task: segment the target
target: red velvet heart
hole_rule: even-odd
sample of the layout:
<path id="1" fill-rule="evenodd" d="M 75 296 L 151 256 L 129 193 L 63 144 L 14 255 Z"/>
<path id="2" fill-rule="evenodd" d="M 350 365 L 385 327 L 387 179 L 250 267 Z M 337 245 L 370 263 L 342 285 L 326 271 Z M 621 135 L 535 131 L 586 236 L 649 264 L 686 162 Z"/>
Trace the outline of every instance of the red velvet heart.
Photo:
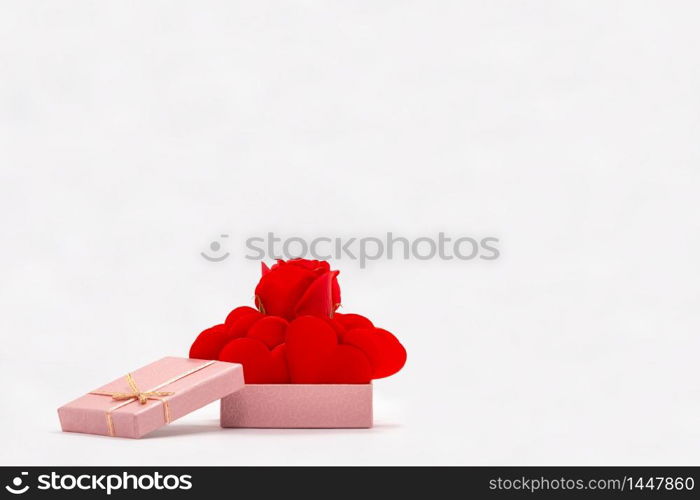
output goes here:
<path id="1" fill-rule="evenodd" d="M 225 324 L 220 324 L 202 331 L 193 343 L 190 349 L 189 358 L 216 360 L 221 349 L 224 345 L 232 339 L 231 330 L 230 326 Z"/>
<path id="2" fill-rule="evenodd" d="M 247 332 L 246 337 L 258 339 L 264 343 L 268 348 L 272 349 L 285 341 L 285 335 L 288 323 L 285 319 L 275 316 L 265 316 L 253 324 Z"/>
<path id="3" fill-rule="evenodd" d="M 225 321 L 225 324 L 233 326 L 235 324 L 238 330 L 246 330 L 254 322 L 253 318 L 260 319 L 263 315 L 257 310 L 247 306 L 242 306 L 234 309 L 229 313 Z M 243 318 L 248 318 L 248 322 L 242 322 Z"/>
<path id="4" fill-rule="evenodd" d="M 271 351 L 262 341 L 252 338 L 239 338 L 231 341 L 223 348 L 219 356 L 219 360 L 223 361 L 239 363 L 243 365 L 245 383 L 252 384 L 285 384 L 290 382 L 285 353 L 286 349 L 285 344 L 280 344 Z"/>
<path id="5" fill-rule="evenodd" d="M 348 314 L 338 313 L 333 314 L 333 321 L 338 323 L 346 330 L 357 328 L 371 328 L 374 326 L 370 320 L 362 315 L 349 313 Z"/>
<path id="6" fill-rule="evenodd" d="M 262 316 L 259 311 L 249 307 L 243 306 L 235 309 L 228 315 L 224 324 L 217 325 L 201 332 L 192 345 L 189 354 L 190 358 L 203 359 L 218 359 L 219 352 L 230 340 L 244 336 L 252 324 L 259 320 Z"/>
<path id="7" fill-rule="evenodd" d="M 368 358 L 372 367 L 372 378 L 375 379 L 389 376 L 397 372 L 402 368 L 406 361 L 406 352 L 404 348 L 394 335 L 385 330 L 377 328 L 356 328 L 348 331 L 343 335 L 343 343 L 349 345 L 356 347 L 362 351 Z"/>
<path id="8" fill-rule="evenodd" d="M 323 319 L 328 325 L 332 327 L 336 334 L 338 342 L 342 342 L 343 335 L 348 331 L 338 322 L 333 318 L 325 318 L 325 317 L 321 319 Z"/>
<path id="9" fill-rule="evenodd" d="M 366 355 L 358 348 L 348 345 L 339 344 L 336 332 L 327 322 L 322 319 L 310 316 L 303 316 L 296 319 L 289 324 L 286 337 L 287 359 L 291 381 L 292 383 L 327 384 L 360 384 L 369 383 L 371 379 L 372 368 Z"/>

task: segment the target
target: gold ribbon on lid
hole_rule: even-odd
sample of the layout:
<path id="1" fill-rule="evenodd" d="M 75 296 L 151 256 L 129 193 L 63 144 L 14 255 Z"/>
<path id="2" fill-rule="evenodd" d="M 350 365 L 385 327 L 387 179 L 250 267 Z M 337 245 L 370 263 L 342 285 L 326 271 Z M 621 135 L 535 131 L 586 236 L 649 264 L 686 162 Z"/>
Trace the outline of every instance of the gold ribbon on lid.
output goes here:
<path id="1" fill-rule="evenodd" d="M 125 378 L 132 392 L 121 392 L 93 391 L 88 394 L 108 396 L 117 401 L 123 401 L 119 404 L 106 410 L 105 414 L 109 435 L 114 437 L 115 433 L 112 413 L 117 410 L 134 402 L 138 401 L 141 405 L 145 405 L 150 400 L 156 400 L 162 402 L 163 406 L 165 423 L 169 424 L 172 420 L 169 403 L 167 397 L 172 396 L 175 392 L 158 391 L 163 387 L 199 371 L 215 363 L 216 361 L 212 360 L 189 370 L 170 379 L 147 391 L 141 391 L 138 387 L 131 373 L 128 373 Z"/>

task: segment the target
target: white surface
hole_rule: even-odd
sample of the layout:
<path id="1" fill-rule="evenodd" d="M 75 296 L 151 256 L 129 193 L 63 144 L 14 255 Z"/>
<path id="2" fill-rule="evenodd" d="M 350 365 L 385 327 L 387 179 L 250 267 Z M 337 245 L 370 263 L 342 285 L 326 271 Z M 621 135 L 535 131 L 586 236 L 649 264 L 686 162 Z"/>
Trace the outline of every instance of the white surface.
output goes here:
<path id="1" fill-rule="evenodd" d="M 22 0 L 0 6 L 0 217 L 3 237 L 0 249 L 0 374 L 3 395 L 0 416 L 1 464 L 695 464 L 700 461 L 699 292 L 699 95 L 697 2 L 401 2 L 397 1 L 327 2 L 38 2 Z M 59 433 L 55 408 L 85 391 L 163 355 L 185 354 L 196 333 L 222 319 L 234 305 L 250 304 L 259 264 L 243 259 L 243 238 L 274 231 L 287 236 L 429 235 L 442 230 L 454 235 L 497 235 L 503 257 L 496 262 L 378 261 L 361 271 L 353 262 L 340 261 L 345 312 L 362 312 L 400 336 L 410 355 L 404 372 L 377 383 L 377 427 L 369 431 L 291 431 L 217 430 L 217 407 L 207 408 L 139 442 Z M 198 253 L 223 232 L 230 233 L 231 258 L 219 264 L 205 262 Z"/>

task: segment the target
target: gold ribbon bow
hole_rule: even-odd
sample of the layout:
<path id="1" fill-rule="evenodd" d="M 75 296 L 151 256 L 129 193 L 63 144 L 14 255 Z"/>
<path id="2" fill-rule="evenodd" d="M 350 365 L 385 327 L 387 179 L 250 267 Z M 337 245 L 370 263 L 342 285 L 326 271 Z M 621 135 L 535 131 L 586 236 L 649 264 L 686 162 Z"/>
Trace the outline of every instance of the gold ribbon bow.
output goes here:
<path id="1" fill-rule="evenodd" d="M 118 409 L 123 407 L 133 402 L 138 401 L 141 405 L 145 405 L 149 400 L 157 400 L 163 403 L 164 417 L 166 425 L 172 421 L 169 401 L 165 398 L 176 393 L 172 392 L 159 391 L 159 389 L 215 363 L 216 362 L 212 360 L 187 371 L 170 379 L 147 391 L 141 391 L 138 387 L 131 373 L 128 373 L 125 378 L 132 392 L 122 392 L 92 391 L 90 394 L 109 396 L 114 400 L 123 402 L 105 411 L 105 414 L 109 435 L 114 437 L 115 433 L 112 413 Z"/>
<path id="2" fill-rule="evenodd" d="M 130 372 L 126 377 L 127 382 L 133 392 L 130 393 L 95 391 L 90 394 L 94 394 L 111 396 L 115 400 L 129 400 L 134 399 L 138 400 L 141 405 L 146 404 L 149 399 L 162 400 L 163 397 L 173 395 L 175 392 L 168 392 L 156 391 L 144 392 L 140 391 L 133 378 L 132 374 Z"/>

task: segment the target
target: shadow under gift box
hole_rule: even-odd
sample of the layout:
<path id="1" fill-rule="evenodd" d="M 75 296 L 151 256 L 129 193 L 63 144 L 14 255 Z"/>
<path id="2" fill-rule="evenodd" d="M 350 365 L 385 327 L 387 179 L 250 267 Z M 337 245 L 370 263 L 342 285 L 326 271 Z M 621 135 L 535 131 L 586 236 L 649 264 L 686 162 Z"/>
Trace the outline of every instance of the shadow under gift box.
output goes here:
<path id="1" fill-rule="evenodd" d="M 137 388 L 144 398 L 151 394 L 142 405 L 137 397 L 127 397 L 135 393 L 126 374 L 104 386 L 80 397 L 58 409 L 62 431 L 85 433 L 119 437 L 138 438 L 179 418 L 240 389 L 244 383 L 242 365 L 232 363 L 172 357 L 167 357 L 136 370 L 129 374 Z M 115 399 L 112 395 L 118 395 L 121 399 Z"/>
<path id="2" fill-rule="evenodd" d="M 247 384 L 241 389 L 221 399 L 221 426 L 239 428 L 370 428 L 373 424 L 372 395 L 372 383 L 368 384 Z"/>

